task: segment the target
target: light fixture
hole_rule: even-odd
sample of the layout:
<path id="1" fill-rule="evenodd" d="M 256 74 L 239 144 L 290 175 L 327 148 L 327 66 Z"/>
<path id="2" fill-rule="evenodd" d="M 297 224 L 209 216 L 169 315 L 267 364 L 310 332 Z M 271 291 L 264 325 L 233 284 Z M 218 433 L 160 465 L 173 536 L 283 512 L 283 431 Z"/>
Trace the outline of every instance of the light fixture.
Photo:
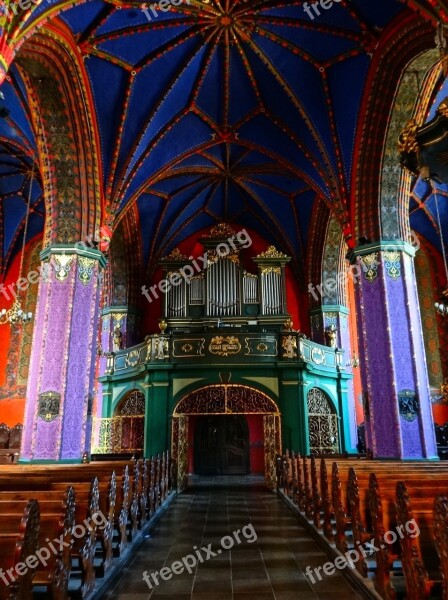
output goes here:
<path id="1" fill-rule="evenodd" d="M 11 308 L 7 310 L 4 307 L 0 312 L 0 324 L 22 325 L 30 322 L 33 316 L 31 312 L 26 312 L 22 310 L 19 298 L 16 295 L 16 297 Z M 28 224 L 31 199 L 32 187 L 34 172 L 34 161 L 30 178 L 29 190 L 27 202 L 23 238 L 18 281 L 22 281 L 23 265 Z"/>
<path id="2" fill-rule="evenodd" d="M 436 302 L 434 305 L 436 310 L 440 315 L 444 316 L 448 315 L 448 268 L 447 261 L 443 231 L 441 224 L 441 222 L 438 201 L 438 197 L 436 188 L 432 184 L 432 187 L 435 198 L 437 221 L 440 234 L 442 253 L 445 271 L 445 279 L 447 283 L 447 287 L 445 289 L 442 293 L 443 298 L 441 302 Z"/>

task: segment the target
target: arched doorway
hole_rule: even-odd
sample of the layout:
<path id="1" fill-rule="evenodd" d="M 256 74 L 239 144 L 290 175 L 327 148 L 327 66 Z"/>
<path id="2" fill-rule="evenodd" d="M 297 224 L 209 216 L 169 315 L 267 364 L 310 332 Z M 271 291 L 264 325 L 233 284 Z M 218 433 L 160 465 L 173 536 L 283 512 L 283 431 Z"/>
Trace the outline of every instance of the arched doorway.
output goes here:
<path id="1" fill-rule="evenodd" d="M 231 415 L 227 416 L 215 415 L 203 415 L 198 417 L 196 423 L 194 441 L 194 462 L 195 472 L 199 475 L 244 475 L 249 473 L 249 428 L 244 415 Z"/>
<path id="2" fill-rule="evenodd" d="M 144 394 L 138 390 L 132 390 L 125 394 L 118 403 L 114 411 L 114 415 L 109 418 L 93 418 L 93 425 L 94 435 L 98 442 L 92 445 L 92 453 L 97 454 L 133 454 L 143 452 L 144 440 L 145 400 Z"/>
<path id="3" fill-rule="evenodd" d="M 260 415 L 263 420 L 264 458 L 264 466 L 265 480 L 268 487 L 274 488 L 276 484 L 276 455 L 281 453 L 281 435 L 280 414 L 276 403 L 265 394 L 254 388 L 247 386 L 234 384 L 209 385 L 190 393 L 179 401 L 173 413 L 172 430 L 172 458 L 177 461 L 178 469 L 178 486 L 181 490 L 186 484 L 188 461 L 189 417 L 209 417 L 210 421 L 203 421 L 210 430 L 202 433 L 202 443 L 217 447 L 217 439 L 213 440 L 213 426 L 217 428 L 216 436 L 222 439 L 224 435 L 229 435 L 229 445 L 230 451 L 227 460 L 234 461 L 230 469 L 237 469 L 239 461 L 241 471 L 244 465 L 243 455 L 244 445 L 240 442 L 234 443 L 243 432 L 241 421 L 235 420 L 237 415 Z M 216 456 L 209 459 L 216 466 L 218 461 L 225 465 L 225 450 L 221 450 L 221 456 Z M 222 419 L 230 419 L 225 425 Z M 213 420 L 212 417 L 222 420 Z M 240 458 L 236 455 L 240 452 Z"/>
<path id="4" fill-rule="evenodd" d="M 312 454 L 333 454 L 339 452 L 339 443 L 338 416 L 335 411 L 330 399 L 325 392 L 318 388 L 313 388 L 309 390 L 307 397 L 310 452 Z"/>

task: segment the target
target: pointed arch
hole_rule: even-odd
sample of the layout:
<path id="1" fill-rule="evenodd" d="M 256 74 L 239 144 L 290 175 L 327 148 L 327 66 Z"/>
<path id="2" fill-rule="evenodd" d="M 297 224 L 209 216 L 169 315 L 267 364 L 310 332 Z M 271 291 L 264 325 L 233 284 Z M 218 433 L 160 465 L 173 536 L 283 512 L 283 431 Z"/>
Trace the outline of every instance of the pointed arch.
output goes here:
<path id="1" fill-rule="evenodd" d="M 435 27 L 413 12 L 395 22 L 395 27 L 391 27 L 388 35 L 373 57 L 368 84 L 365 89 L 360 115 L 361 124 L 359 128 L 361 132 L 354 155 L 359 157 L 352 176 L 352 190 L 351 211 L 356 238 L 365 237 L 375 241 L 382 236 L 379 205 L 381 181 L 381 167 L 384 157 L 383 149 L 390 122 L 390 117 L 400 82 L 409 64 L 422 53 L 434 47 Z"/>
<path id="2" fill-rule="evenodd" d="M 67 31 L 61 31 L 52 26 L 36 34 L 23 45 L 16 59 L 16 63 L 25 82 L 31 106 L 46 208 L 46 220 L 44 238 L 44 247 L 54 243 L 74 243 L 95 233 L 101 226 L 103 203 L 101 168 L 98 135 L 91 103 L 91 95 L 87 75 L 74 43 Z"/>
<path id="3" fill-rule="evenodd" d="M 380 212 L 379 216 L 382 239 L 390 240 L 397 239 L 409 239 L 410 234 L 409 221 L 409 197 L 411 190 L 411 176 L 408 172 L 401 169 L 399 161 L 398 138 L 405 125 L 413 118 L 421 125 L 425 120 L 434 91 L 442 76 L 442 65 L 439 53 L 435 48 L 421 54 L 408 65 L 403 74 L 396 94 L 389 122 L 385 146 L 383 153 L 383 162 L 381 171 L 380 194 Z"/>

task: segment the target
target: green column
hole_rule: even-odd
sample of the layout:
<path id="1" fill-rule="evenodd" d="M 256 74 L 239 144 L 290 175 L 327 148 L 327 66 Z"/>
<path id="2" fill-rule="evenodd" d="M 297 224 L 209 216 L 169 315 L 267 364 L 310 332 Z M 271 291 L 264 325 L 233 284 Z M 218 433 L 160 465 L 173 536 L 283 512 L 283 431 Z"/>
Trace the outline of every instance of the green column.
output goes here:
<path id="1" fill-rule="evenodd" d="M 339 407 L 339 414 L 340 418 L 339 422 L 339 426 L 341 438 L 341 450 L 351 453 L 357 453 L 357 449 L 352 446 L 352 439 L 350 427 L 350 424 L 353 420 L 353 416 L 349 412 L 350 408 L 353 410 L 352 404 L 349 400 L 349 384 L 352 378 L 351 374 L 339 373 L 337 383 L 337 392 Z"/>
<path id="2" fill-rule="evenodd" d="M 145 443 L 144 456 L 148 457 L 166 451 L 170 446 L 170 434 L 169 427 L 170 423 L 169 406 L 169 399 L 171 391 L 170 376 L 170 370 L 161 369 L 147 376 L 148 381 L 147 384 L 147 401 L 145 419 Z"/>
<path id="3" fill-rule="evenodd" d="M 304 408 L 305 404 L 303 399 L 304 391 L 304 384 L 301 370 L 293 371 L 288 369 L 283 372 L 280 381 L 280 409 L 282 413 L 282 438 L 283 450 L 288 449 L 298 452 L 302 454 L 307 451 L 308 437 L 308 430 L 306 417 L 304 413 Z"/>

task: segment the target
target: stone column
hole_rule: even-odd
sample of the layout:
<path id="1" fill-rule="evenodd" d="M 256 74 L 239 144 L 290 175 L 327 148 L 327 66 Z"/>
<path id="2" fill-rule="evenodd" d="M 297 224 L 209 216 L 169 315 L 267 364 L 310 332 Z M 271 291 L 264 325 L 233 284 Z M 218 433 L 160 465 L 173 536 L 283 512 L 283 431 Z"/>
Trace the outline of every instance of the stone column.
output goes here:
<path id="1" fill-rule="evenodd" d="M 46 248 L 41 254 L 42 266 L 35 320 L 28 383 L 22 444 L 21 461 L 57 461 L 80 462 L 84 452 L 90 449 L 90 427 L 95 367 L 100 284 L 99 275 L 106 262 L 102 253 L 94 249 L 81 249 L 68 245 L 54 245 Z"/>
<path id="2" fill-rule="evenodd" d="M 362 246 L 353 251 L 353 260 L 359 263 L 361 274 L 356 286 L 359 322 L 360 360 L 365 400 L 366 432 L 367 442 L 375 457 L 410 459 L 428 458 L 436 460 L 437 456 L 421 320 L 414 269 L 414 247 L 396 239 L 394 242 L 380 242 Z"/>

